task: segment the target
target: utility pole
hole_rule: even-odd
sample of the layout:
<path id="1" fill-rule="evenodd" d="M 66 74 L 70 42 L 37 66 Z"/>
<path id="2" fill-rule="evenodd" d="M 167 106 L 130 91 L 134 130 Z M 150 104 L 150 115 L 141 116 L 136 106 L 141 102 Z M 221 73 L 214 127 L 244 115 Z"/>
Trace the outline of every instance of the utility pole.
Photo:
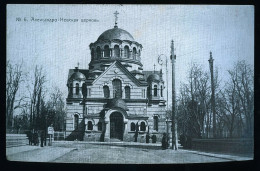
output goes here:
<path id="1" fill-rule="evenodd" d="M 86 115 L 85 117 L 86 113 L 86 110 L 85 112 L 86 108 L 86 103 L 87 89 L 87 87 L 85 81 L 82 85 L 82 90 L 83 102 L 82 100 L 83 106 L 83 125 L 84 125 L 82 129 L 83 129 L 82 132 L 83 130 L 82 135 L 83 135 L 82 140 L 82 142 L 84 138 L 85 126 L 85 119 Z"/>
<path id="2" fill-rule="evenodd" d="M 213 115 L 213 137 L 216 138 L 216 117 L 215 102 L 215 91 L 214 78 L 213 74 L 214 72 L 213 67 L 213 63 L 214 59 L 212 57 L 212 52 L 210 52 L 210 59 L 208 60 L 209 62 L 209 66 L 211 74 L 211 88 L 212 92 L 211 97 L 211 102 L 212 106 L 211 104 Z"/>
<path id="3" fill-rule="evenodd" d="M 178 142 L 177 129 L 176 112 L 176 100 L 175 83 L 175 67 L 176 55 L 174 55 L 174 42 L 172 39 L 171 44 L 171 53 L 172 69 L 172 148 L 173 150 L 175 145 L 175 150 L 178 150 Z"/>
<path id="4" fill-rule="evenodd" d="M 166 72 L 166 76 L 167 92 L 167 99 L 166 114 L 166 131 L 167 137 L 166 135 L 167 146 L 169 143 L 169 135 L 168 122 L 168 118 L 167 114 L 168 110 L 168 102 L 169 104 L 168 95 L 168 60 L 166 55 L 162 54 L 158 56 L 158 63 L 162 66 L 164 64 L 164 60 L 162 58 L 163 55 L 165 58 Z"/>

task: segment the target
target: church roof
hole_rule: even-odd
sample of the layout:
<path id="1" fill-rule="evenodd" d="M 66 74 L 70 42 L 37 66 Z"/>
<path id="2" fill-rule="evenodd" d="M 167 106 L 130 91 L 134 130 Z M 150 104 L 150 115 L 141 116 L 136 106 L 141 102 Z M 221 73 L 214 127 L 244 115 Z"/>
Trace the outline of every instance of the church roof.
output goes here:
<path id="1" fill-rule="evenodd" d="M 115 26 L 113 29 L 106 30 L 106 31 L 101 34 L 98 38 L 98 42 L 100 40 L 111 40 L 109 41 L 117 39 L 120 40 L 125 40 L 134 41 L 134 39 L 132 35 L 128 32 Z"/>
<path id="2" fill-rule="evenodd" d="M 68 80 L 73 79 L 87 79 L 88 77 L 89 70 L 83 69 L 78 69 L 78 71 L 75 71 L 75 69 L 69 69 Z"/>
<path id="3" fill-rule="evenodd" d="M 153 74 L 155 74 L 160 75 L 160 71 L 142 71 L 142 72 L 144 75 L 144 79 L 148 81 L 148 77 Z"/>
<path id="4" fill-rule="evenodd" d="M 125 68 L 121 62 L 117 61 L 114 62 L 100 75 L 94 80 L 93 80 L 92 84 L 96 82 L 98 80 L 111 68 L 115 65 L 117 65 L 121 70 L 122 68 L 123 73 L 124 71 L 126 75 L 128 75 L 131 80 L 141 86 L 146 86 L 147 84 L 147 82 L 143 81 L 140 80 L 135 77 L 130 71 Z"/>
<path id="5" fill-rule="evenodd" d="M 70 79 L 73 80 L 84 80 L 87 78 L 84 76 L 85 75 L 80 72 L 75 72 L 71 75 Z"/>
<path id="6" fill-rule="evenodd" d="M 147 78 L 147 82 L 159 82 L 160 80 L 160 76 L 157 74 L 154 73 L 148 76 L 150 77 Z"/>

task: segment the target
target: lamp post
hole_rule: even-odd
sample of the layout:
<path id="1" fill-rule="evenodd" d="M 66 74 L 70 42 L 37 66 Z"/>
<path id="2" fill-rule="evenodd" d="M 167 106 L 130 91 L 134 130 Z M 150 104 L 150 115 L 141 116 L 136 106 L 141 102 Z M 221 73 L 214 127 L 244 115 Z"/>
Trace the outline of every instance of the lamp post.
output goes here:
<path id="1" fill-rule="evenodd" d="M 212 57 L 212 52 L 210 52 L 210 59 L 207 61 L 209 61 L 209 65 L 211 76 L 211 91 L 212 89 L 211 99 L 213 116 L 213 137 L 216 138 L 216 116 L 215 101 L 215 90 L 214 79 L 213 72 L 214 74 L 213 67 L 213 63 L 214 59 Z"/>
<path id="2" fill-rule="evenodd" d="M 168 123 L 168 118 L 167 114 L 168 108 L 168 80 L 167 82 L 168 76 L 168 60 L 166 55 L 164 54 L 160 54 L 158 57 L 158 63 L 162 66 L 165 62 L 166 69 L 165 67 L 166 71 L 166 80 L 167 94 L 166 92 L 167 96 L 167 99 L 166 106 L 167 104 L 166 109 L 166 133 L 167 135 L 166 137 L 167 147 L 169 142 L 169 138 Z M 165 60 L 162 59 L 165 58 Z"/>
<path id="3" fill-rule="evenodd" d="M 176 112 L 176 100 L 175 83 L 175 67 L 176 55 L 174 55 L 174 43 L 172 39 L 171 46 L 171 53 L 172 69 L 172 148 L 173 150 L 175 145 L 175 150 L 178 150 L 178 142 L 177 129 Z"/>

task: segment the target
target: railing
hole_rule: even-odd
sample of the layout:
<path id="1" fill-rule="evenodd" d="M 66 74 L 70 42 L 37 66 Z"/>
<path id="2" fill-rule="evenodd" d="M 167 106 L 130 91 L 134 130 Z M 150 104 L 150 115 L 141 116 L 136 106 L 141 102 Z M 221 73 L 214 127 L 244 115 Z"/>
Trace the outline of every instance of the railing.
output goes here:
<path id="1" fill-rule="evenodd" d="M 232 153 L 251 154 L 253 154 L 254 144 L 253 138 L 249 139 L 251 138 L 240 138 L 235 139 L 192 139 L 191 145 L 192 143 L 192 149 L 196 150 L 207 151 L 215 152 Z"/>
<path id="2" fill-rule="evenodd" d="M 61 141 L 65 140 L 65 132 L 54 132 L 54 141 Z"/>
<path id="3" fill-rule="evenodd" d="M 28 137 L 27 138 L 26 134 L 6 134 L 6 148 L 10 147 L 14 147 L 27 145 L 29 144 Z"/>
<path id="4" fill-rule="evenodd" d="M 25 134 L 29 132 L 31 130 L 19 129 L 6 129 L 6 134 Z"/>

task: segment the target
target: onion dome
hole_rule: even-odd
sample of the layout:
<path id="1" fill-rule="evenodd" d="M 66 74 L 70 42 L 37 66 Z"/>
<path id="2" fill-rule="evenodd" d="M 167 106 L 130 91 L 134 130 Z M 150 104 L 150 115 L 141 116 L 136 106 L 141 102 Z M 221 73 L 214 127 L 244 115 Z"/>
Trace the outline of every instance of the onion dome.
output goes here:
<path id="1" fill-rule="evenodd" d="M 99 36 L 97 41 L 104 40 L 111 40 L 109 41 L 116 39 L 121 40 L 125 40 L 134 41 L 134 39 L 132 35 L 128 32 L 115 26 L 113 29 L 106 30 L 105 32 L 104 32 Z"/>
<path id="2" fill-rule="evenodd" d="M 70 80 L 86 80 L 86 78 L 84 74 L 78 71 L 80 70 L 76 67 L 74 71 L 74 72 L 69 79 Z"/>
<path id="3" fill-rule="evenodd" d="M 149 75 L 148 79 L 147 77 L 147 82 L 160 82 L 160 76 L 159 75 L 154 73 L 154 74 Z"/>
<path id="4" fill-rule="evenodd" d="M 110 101 L 106 104 L 106 108 L 111 108 L 109 109 L 114 108 L 120 108 L 126 110 L 128 110 L 127 106 L 125 102 L 125 101 L 120 98 L 116 98 L 109 100 Z"/>

